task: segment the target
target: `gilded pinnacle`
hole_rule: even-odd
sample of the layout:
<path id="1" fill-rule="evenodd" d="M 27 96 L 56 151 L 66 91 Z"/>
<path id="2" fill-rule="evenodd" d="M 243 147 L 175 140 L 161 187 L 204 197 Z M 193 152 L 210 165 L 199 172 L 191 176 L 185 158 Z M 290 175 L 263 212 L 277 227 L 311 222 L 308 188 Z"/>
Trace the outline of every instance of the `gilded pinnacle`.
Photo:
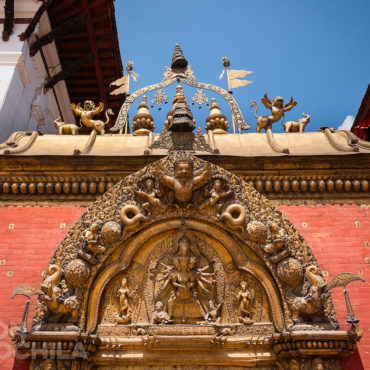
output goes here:
<path id="1" fill-rule="evenodd" d="M 188 62 L 184 56 L 179 44 L 180 43 L 177 43 L 174 49 L 171 66 L 172 70 L 176 72 L 183 72 L 187 66 L 188 64 Z"/>

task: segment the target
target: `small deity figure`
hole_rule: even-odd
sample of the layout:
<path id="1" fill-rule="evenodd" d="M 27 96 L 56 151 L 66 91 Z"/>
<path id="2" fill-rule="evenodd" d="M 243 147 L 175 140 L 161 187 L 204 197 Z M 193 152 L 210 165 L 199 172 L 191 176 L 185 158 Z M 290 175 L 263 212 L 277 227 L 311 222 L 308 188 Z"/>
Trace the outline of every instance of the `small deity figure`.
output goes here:
<path id="1" fill-rule="evenodd" d="M 84 239 L 86 243 L 85 248 L 89 251 L 95 256 L 101 254 L 105 252 L 106 248 L 98 244 L 98 235 L 99 223 L 95 222 L 91 224 L 90 228 L 84 231 L 83 234 Z"/>
<path id="2" fill-rule="evenodd" d="M 161 199 L 156 198 L 156 193 L 154 187 L 154 182 L 152 179 L 148 178 L 145 182 L 145 188 L 146 192 L 137 190 L 134 190 L 137 195 L 141 198 L 146 200 L 146 201 L 142 206 L 143 208 L 147 210 L 152 207 L 155 208 L 164 210 L 167 207 L 159 200 Z"/>
<path id="3" fill-rule="evenodd" d="M 275 222 L 271 222 L 269 226 L 271 235 L 271 242 L 263 246 L 263 250 L 267 253 L 272 254 L 271 260 L 273 263 L 277 263 L 288 255 L 289 255 L 289 251 L 285 246 L 286 238 L 286 234 L 284 229 L 279 227 L 279 225 Z"/>
<path id="4" fill-rule="evenodd" d="M 61 295 L 63 298 L 67 298 L 69 293 L 69 290 L 65 279 L 63 279 L 60 281 L 61 291 Z"/>
<path id="5" fill-rule="evenodd" d="M 171 320 L 168 314 L 164 309 L 164 306 L 162 302 L 160 301 L 158 301 L 155 306 L 155 310 L 153 314 L 153 318 L 152 320 L 154 324 L 166 324 L 171 323 Z"/>
<path id="6" fill-rule="evenodd" d="M 204 319 L 206 322 L 210 322 L 214 323 L 219 324 L 221 320 L 221 318 L 219 315 L 219 311 L 222 305 L 222 303 L 219 303 L 217 306 L 212 299 L 208 303 L 209 307 L 208 311 L 204 317 Z"/>
<path id="7" fill-rule="evenodd" d="M 269 226 L 271 234 L 271 243 L 270 243 L 263 247 L 264 251 L 271 254 L 275 254 L 278 251 L 284 246 L 284 242 L 286 238 L 285 232 L 284 229 L 280 228 L 278 224 L 274 222 L 271 222 Z"/>
<path id="8" fill-rule="evenodd" d="M 174 164 L 174 176 L 168 176 L 157 164 L 157 177 L 162 184 L 174 191 L 174 196 L 178 202 L 183 204 L 190 201 L 194 190 L 199 189 L 207 183 L 212 173 L 211 165 L 208 163 L 204 166 L 198 175 L 194 176 L 194 165 L 192 159 L 184 156 L 184 157 L 177 159 Z"/>
<path id="9" fill-rule="evenodd" d="M 251 324 L 255 321 L 251 318 L 251 312 L 250 314 L 251 307 L 252 301 L 253 303 L 255 293 L 253 289 L 249 290 L 247 288 L 247 284 L 244 280 L 240 284 L 241 289 L 236 296 L 236 297 L 239 302 L 239 307 L 240 311 L 239 322 L 246 324 Z"/>
<path id="10" fill-rule="evenodd" d="M 131 291 L 128 287 L 128 283 L 127 278 L 124 277 L 121 282 L 121 286 L 117 293 L 117 295 L 119 299 L 120 306 L 119 313 L 119 318 L 118 323 L 126 323 L 130 321 L 131 319 L 132 314 L 132 310 L 129 303 L 129 298 L 130 298 L 136 295 L 136 290 Z"/>
<path id="11" fill-rule="evenodd" d="M 233 193 L 231 189 L 227 191 L 223 191 L 222 182 L 220 179 L 216 179 L 214 183 L 213 187 L 210 192 L 210 197 L 202 203 L 199 207 L 200 211 L 208 207 L 212 207 L 216 205 L 220 200 L 227 197 Z M 223 207 L 219 203 L 218 207 L 218 211 Z"/>
<path id="12" fill-rule="evenodd" d="M 271 102 L 266 93 L 260 101 L 264 104 L 266 108 L 271 110 L 271 116 L 257 116 L 258 104 L 254 101 L 251 102 L 250 107 L 257 106 L 254 114 L 257 119 L 257 127 L 256 131 L 259 133 L 262 129 L 268 130 L 272 128 L 272 124 L 278 121 L 283 117 L 285 112 L 290 111 L 297 103 L 292 96 L 288 103 L 284 107 L 284 102 L 282 97 L 278 96 L 274 98 Z"/>

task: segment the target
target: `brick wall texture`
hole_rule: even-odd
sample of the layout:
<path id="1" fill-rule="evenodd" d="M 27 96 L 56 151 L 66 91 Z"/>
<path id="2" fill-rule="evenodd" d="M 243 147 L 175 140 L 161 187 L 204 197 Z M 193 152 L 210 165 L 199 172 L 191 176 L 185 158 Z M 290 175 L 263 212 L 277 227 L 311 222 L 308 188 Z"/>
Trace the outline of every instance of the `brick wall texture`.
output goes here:
<path id="1" fill-rule="evenodd" d="M 0 369 L 28 369 L 27 361 L 15 358 L 13 347 L 8 337 L 8 329 L 10 325 L 19 325 L 24 307 L 26 297 L 18 296 L 13 300 L 10 299 L 13 289 L 20 284 L 25 284 L 38 288 L 43 278 L 42 276 L 57 246 L 68 230 L 84 212 L 84 207 L 70 206 L 36 207 L 0 207 Z M 364 332 L 362 340 L 358 346 L 359 352 L 342 362 L 345 369 L 370 369 L 370 207 L 354 205 L 305 205 L 289 206 L 278 206 L 294 224 L 309 244 L 328 282 L 339 272 L 353 272 L 362 276 L 367 283 L 355 282 L 348 286 L 353 309 L 360 320 L 360 325 Z M 342 289 L 337 287 L 331 292 L 342 330 L 348 328 L 345 322 L 346 314 Z M 29 318 L 30 323 L 33 314 L 31 310 Z M 34 299 L 30 306 L 34 307 Z"/>

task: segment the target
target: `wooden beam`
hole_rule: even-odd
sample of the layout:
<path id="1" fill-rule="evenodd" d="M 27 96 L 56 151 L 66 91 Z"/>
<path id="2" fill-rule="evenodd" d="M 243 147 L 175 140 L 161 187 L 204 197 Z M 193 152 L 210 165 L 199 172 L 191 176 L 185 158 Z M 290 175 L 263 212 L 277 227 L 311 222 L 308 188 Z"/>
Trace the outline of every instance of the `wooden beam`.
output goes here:
<path id="1" fill-rule="evenodd" d="M 110 19 L 109 16 L 110 15 L 105 15 L 103 16 L 92 18 L 92 21 L 94 24 L 106 21 Z"/>
<path id="2" fill-rule="evenodd" d="M 68 85 L 71 86 L 78 85 L 76 86 L 90 85 L 96 87 L 97 82 L 96 79 L 97 78 L 85 78 L 81 79 L 77 78 L 73 78 L 68 81 Z"/>
<path id="3" fill-rule="evenodd" d="M 48 11 L 49 14 L 57 14 L 61 12 L 65 12 L 67 8 L 68 9 L 76 8 L 76 0 L 65 0 L 61 1 L 58 1 L 55 3 L 53 5 Z"/>
<path id="4" fill-rule="evenodd" d="M 72 64 L 68 66 L 58 73 L 52 77 L 45 80 L 44 85 L 44 90 L 47 90 L 51 88 L 58 82 L 62 80 L 64 80 L 73 73 L 77 71 L 85 65 L 91 62 L 94 58 L 94 54 L 90 53 L 90 54 L 83 58 L 77 60 Z"/>
<path id="5" fill-rule="evenodd" d="M 107 0 L 94 0 L 96 1 L 92 1 L 90 4 L 90 7 L 93 9 L 94 8 L 101 5 L 105 5 L 107 4 Z"/>
<path id="6" fill-rule="evenodd" d="M 58 40 L 58 45 L 61 49 L 66 50 L 66 49 L 73 50 L 90 50 L 89 43 L 84 42 L 80 40 L 79 41 L 65 40 Z M 94 49 L 95 47 L 98 52 L 98 49 L 110 49 L 114 46 L 113 45 L 111 41 L 107 40 L 96 41 L 96 38 L 94 38 Z"/>
<path id="7" fill-rule="evenodd" d="M 67 34 L 64 35 L 60 37 L 60 40 L 66 40 L 83 39 L 87 39 L 88 35 L 87 32 L 76 32 L 75 30 L 75 32 Z"/>
<path id="8" fill-rule="evenodd" d="M 14 26 L 14 0 L 6 0 L 4 8 L 5 17 L 4 22 L 4 24 L 2 36 L 3 41 L 8 41 L 11 34 L 12 34 Z"/>
<path id="9" fill-rule="evenodd" d="M 23 41 L 29 38 L 34 30 L 44 12 L 50 5 L 54 0 L 44 0 L 32 19 L 25 31 L 21 34 L 19 36 L 20 41 Z"/>
<path id="10" fill-rule="evenodd" d="M 40 48 L 52 42 L 61 35 L 63 35 L 67 33 L 74 28 L 77 27 L 86 22 L 87 18 L 87 14 L 83 13 L 72 18 L 68 20 L 48 33 L 39 38 L 34 42 L 30 46 L 30 56 L 34 56 Z"/>
<path id="11" fill-rule="evenodd" d="M 94 61 L 94 66 L 97 77 L 99 90 L 100 90 L 100 96 L 106 107 L 107 105 L 107 94 L 105 93 L 104 82 L 99 58 L 99 54 L 97 45 L 96 38 L 92 24 L 92 19 L 91 12 L 89 6 L 88 0 L 81 0 L 82 5 L 84 12 L 88 15 L 87 28 L 89 36 L 89 41 L 91 49 L 95 56 Z"/>
<path id="12" fill-rule="evenodd" d="M 65 8 L 61 11 L 56 13 L 54 13 L 54 9 L 51 13 L 50 16 L 52 19 L 52 23 L 53 25 L 57 25 L 62 23 L 66 20 L 75 16 L 82 12 L 83 10 L 81 6 L 75 6 L 77 7 Z"/>
<path id="13" fill-rule="evenodd" d="M 66 59 L 76 59 L 76 57 L 81 57 L 87 54 L 85 53 L 87 52 L 78 52 L 78 53 L 71 51 L 60 51 L 58 56 Z M 114 56 L 113 52 L 106 51 L 102 52 L 100 50 L 99 55 L 101 59 L 110 59 L 114 58 Z"/>
<path id="14" fill-rule="evenodd" d="M 114 54 L 114 58 L 116 61 L 116 65 L 115 69 L 117 77 L 121 77 L 123 74 L 123 69 L 120 52 L 119 49 L 119 44 L 117 30 L 115 14 L 114 0 L 108 0 L 108 12 L 110 19 L 110 23 L 112 26 L 112 41 L 113 45 L 112 50 Z"/>

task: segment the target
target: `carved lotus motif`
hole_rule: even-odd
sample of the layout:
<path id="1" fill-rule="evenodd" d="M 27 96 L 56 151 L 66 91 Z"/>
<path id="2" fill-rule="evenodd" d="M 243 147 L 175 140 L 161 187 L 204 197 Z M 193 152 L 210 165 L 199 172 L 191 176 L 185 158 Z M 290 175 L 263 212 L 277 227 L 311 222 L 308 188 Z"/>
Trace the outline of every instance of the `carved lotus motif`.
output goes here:
<path id="1" fill-rule="evenodd" d="M 247 226 L 247 230 L 250 240 L 257 242 L 265 241 L 267 236 L 267 231 L 265 226 L 262 222 L 258 221 L 250 221 Z"/>
<path id="2" fill-rule="evenodd" d="M 121 226 L 117 223 L 113 221 L 112 221 L 105 223 L 101 231 L 101 237 L 104 243 L 113 243 L 119 240 L 121 235 Z"/>
<path id="3" fill-rule="evenodd" d="M 302 279 L 303 275 L 303 270 L 301 265 L 298 260 L 291 258 L 289 258 L 284 260 L 279 263 L 277 268 L 277 272 L 279 279 L 288 285 L 292 286 L 293 287 L 297 287 L 300 283 Z"/>
<path id="4" fill-rule="evenodd" d="M 83 261 L 80 259 L 75 259 L 68 263 L 68 264 L 65 269 L 65 275 L 68 282 L 70 284 L 77 287 L 82 287 L 86 285 L 88 277 L 89 277 L 90 273 L 90 269 L 87 263 Z"/>

